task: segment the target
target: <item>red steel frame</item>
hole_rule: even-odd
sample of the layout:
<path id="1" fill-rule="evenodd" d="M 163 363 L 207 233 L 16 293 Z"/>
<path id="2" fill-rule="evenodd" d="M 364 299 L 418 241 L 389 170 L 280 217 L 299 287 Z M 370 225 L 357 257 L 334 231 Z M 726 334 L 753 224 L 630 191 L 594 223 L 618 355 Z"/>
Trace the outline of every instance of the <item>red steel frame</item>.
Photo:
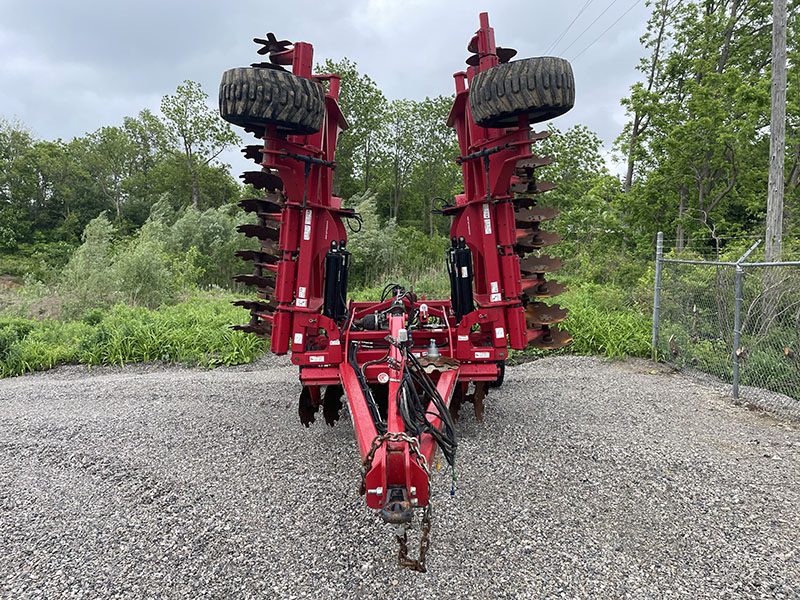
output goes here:
<path id="1" fill-rule="evenodd" d="M 341 207 L 341 199 L 332 195 L 332 170 L 338 132 L 348 127 L 338 105 L 339 77 L 335 75 L 312 75 L 313 47 L 308 43 L 296 43 L 293 48 L 280 53 L 295 75 L 327 83 L 323 129 L 312 135 L 283 135 L 273 126 L 265 127 L 263 168 L 276 170 L 283 181 L 286 203 L 279 218 L 281 259 L 271 270 L 277 274 L 275 288 L 276 312 L 261 317 L 272 323 L 271 350 L 279 355 L 291 351 L 291 361 L 300 367 L 300 382 L 310 390 L 313 404 L 320 405 L 322 385 L 342 385 L 346 394 L 361 456 L 365 458 L 378 434 L 354 368 L 347 360 L 349 344 L 360 344 L 355 356 L 359 367 L 385 356 L 387 333 L 396 339 L 401 329 L 408 328 L 408 312 L 389 316 L 389 330 L 368 331 L 352 329 L 353 321 L 390 308 L 394 298 L 381 302 L 349 302 L 346 320 L 338 323 L 322 314 L 325 256 L 333 242 L 348 239 L 341 219 L 353 213 Z M 523 292 L 518 256 L 513 251 L 516 235 L 511 187 L 517 162 L 534 157 L 529 148 L 537 138 L 529 128 L 526 117 L 520 117 L 518 128 L 490 129 L 477 126 L 471 118 L 468 99 L 468 85 L 477 74 L 498 64 L 493 30 L 485 13 L 480 15 L 480 27 L 469 47 L 478 49 L 479 64 L 455 75 L 456 98 L 447 121 L 456 131 L 462 156 L 500 148 L 484 157 L 462 161 L 465 190 L 446 213 L 453 216 L 451 236 L 463 236 L 473 256 L 475 309 L 456 323 L 450 300 L 418 300 L 427 306 L 427 317 L 413 333 L 413 343 L 407 350 L 419 356 L 434 340 L 442 356 L 459 360 L 457 368 L 433 372 L 432 379 L 448 406 L 458 385 L 496 380 L 498 373 L 497 362 L 506 359 L 509 347 L 522 348 L 544 332 L 540 329 L 527 329 L 524 310 L 519 298 Z M 388 442 L 378 448 L 366 477 L 366 505 L 377 510 L 385 504 L 389 486 L 405 487 L 413 506 L 426 506 L 429 501 L 428 477 L 405 442 Z M 389 398 L 395 397 L 404 365 L 400 350 L 391 346 L 392 363 L 369 364 L 362 372 L 369 383 L 389 381 Z M 394 402 L 388 402 L 388 432 L 405 431 Z M 430 465 L 437 448 L 431 436 L 423 433 L 419 449 Z M 298 160 L 300 156 L 317 159 L 316 163 Z M 432 403 L 429 412 L 438 414 Z"/>

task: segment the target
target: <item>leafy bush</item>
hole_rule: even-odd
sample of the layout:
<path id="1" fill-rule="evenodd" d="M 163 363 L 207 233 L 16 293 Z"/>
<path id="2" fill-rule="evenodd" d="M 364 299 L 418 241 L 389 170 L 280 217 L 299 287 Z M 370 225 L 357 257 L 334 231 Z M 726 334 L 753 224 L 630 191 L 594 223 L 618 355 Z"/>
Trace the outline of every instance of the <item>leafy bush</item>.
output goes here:
<path id="1" fill-rule="evenodd" d="M 157 224 L 149 222 L 142 227 L 137 236 L 115 257 L 113 273 L 116 289 L 129 304 L 154 308 L 172 300 L 178 288 L 177 274 L 170 269 L 172 265 L 161 241 Z"/>

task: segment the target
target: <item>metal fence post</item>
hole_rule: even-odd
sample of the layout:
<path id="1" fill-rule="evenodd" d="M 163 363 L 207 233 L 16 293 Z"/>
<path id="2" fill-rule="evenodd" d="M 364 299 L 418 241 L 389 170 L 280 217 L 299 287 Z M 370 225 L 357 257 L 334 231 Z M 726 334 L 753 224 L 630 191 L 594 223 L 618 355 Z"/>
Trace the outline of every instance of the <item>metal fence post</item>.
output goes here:
<path id="1" fill-rule="evenodd" d="M 657 236 L 656 257 L 656 265 L 654 299 L 652 334 L 652 359 L 657 360 L 657 349 L 659 330 L 660 300 L 661 283 L 663 259 L 663 232 L 659 231 Z"/>
<path id="2" fill-rule="evenodd" d="M 760 238 L 736 261 L 735 288 L 734 336 L 733 351 L 733 398 L 739 399 L 739 375 L 740 361 L 739 350 L 741 342 L 741 309 L 743 290 L 743 269 L 742 264 L 761 242 Z"/>
<path id="3" fill-rule="evenodd" d="M 735 304 L 734 321 L 733 366 L 733 398 L 739 399 L 739 348 L 741 340 L 741 315 L 742 293 L 743 268 L 737 263 L 735 278 Z"/>

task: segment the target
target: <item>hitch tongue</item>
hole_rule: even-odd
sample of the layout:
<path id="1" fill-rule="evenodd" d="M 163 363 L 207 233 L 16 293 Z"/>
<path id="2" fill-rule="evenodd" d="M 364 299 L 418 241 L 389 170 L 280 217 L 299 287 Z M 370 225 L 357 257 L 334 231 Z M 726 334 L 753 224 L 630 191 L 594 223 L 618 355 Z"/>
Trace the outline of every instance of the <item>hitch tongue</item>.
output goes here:
<path id="1" fill-rule="evenodd" d="M 387 490 L 386 502 L 383 509 L 379 513 L 384 522 L 397 525 L 411 522 L 413 515 L 412 508 L 406 487 L 402 486 L 390 486 Z"/>

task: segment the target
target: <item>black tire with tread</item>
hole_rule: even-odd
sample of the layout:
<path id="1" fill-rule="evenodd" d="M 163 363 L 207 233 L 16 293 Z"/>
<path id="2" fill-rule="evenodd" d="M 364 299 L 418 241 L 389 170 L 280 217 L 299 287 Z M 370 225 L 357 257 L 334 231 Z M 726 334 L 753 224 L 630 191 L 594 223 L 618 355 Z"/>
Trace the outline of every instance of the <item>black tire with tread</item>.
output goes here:
<path id="1" fill-rule="evenodd" d="M 310 134 L 318 132 L 322 126 L 325 109 L 325 100 L 323 87 L 314 81 L 280 70 L 263 68 L 241 67 L 227 70 L 223 75 L 219 90 L 219 108 L 222 118 L 236 125 L 257 129 L 268 124 L 275 125 L 294 134 Z"/>
<path id="2" fill-rule="evenodd" d="M 499 128 L 517 126 L 519 114 L 527 114 L 531 124 L 548 120 L 564 114 L 573 107 L 575 96 L 574 77 L 570 63 L 566 59 L 555 57 L 536 57 L 501 64 L 480 73 L 472 80 L 469 91 L 469 102 L 473 120 L 480 126 Z"/>

